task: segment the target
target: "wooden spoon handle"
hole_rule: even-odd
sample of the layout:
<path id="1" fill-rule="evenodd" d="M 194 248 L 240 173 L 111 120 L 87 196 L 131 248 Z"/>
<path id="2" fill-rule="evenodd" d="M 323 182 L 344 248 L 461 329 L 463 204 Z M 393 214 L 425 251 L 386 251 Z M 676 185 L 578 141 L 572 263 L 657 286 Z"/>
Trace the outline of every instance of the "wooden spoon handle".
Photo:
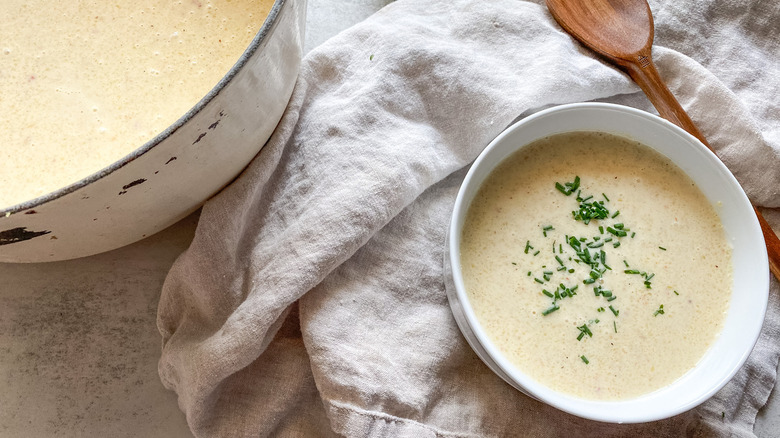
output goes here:
<path id="1" fill-rule="evenodd" d="M 654 106 L 658 111 L 660 116 L 682 128 L 698 139 L 713 152 L 715 152 L 689 116 L 676 99 L 661 78 L 651 58 L 649 53 L 640 57 L 640 60 L 634 63 L 624 64 L 623 66 L 629 75 L 640 87 Z"/>
<path id="2" fill-rule="evenodd" d="M 770 270 L 776 279 L 780 280 L 780 240 L 771 228 L 761 213 L 756 209 L 755 211 L 760 224 L 767 248 L 769 261 Z"/>
<path id="3" fill-rule="evenodd" d="M 621 63 L 621 65 L 632 79 L 637 83 L 657 110 L 661 116 L 682 128 L 698 139 L 714 153 L 715 152 L 660 77 L 648 52 L 639 56 L 637 61 L 632 63 Z M 780 280 L 780 240 L 759 211 L 753 207 L 759 222 L 767 248 L 770 270 L 776 279 Z"/>

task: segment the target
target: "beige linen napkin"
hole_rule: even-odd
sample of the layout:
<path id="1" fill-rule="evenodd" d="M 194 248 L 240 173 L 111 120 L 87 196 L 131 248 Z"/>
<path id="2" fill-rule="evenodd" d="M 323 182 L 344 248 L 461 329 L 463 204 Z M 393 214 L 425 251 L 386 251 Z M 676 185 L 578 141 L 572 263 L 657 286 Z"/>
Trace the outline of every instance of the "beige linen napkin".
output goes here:
<path id="1" fill-rule="evenodd" d="M 380 437 L 553 436 L 711 436 L 717 434 L 750 437 L 755 418 L 773 386 L 780 347 L 780 305 L 775 281 L 762 336 L 746 365 L 724 389 L 700 407 L 665 421 L 636 425 L 601 424 L 573 417 L 526 397 L 499 379 L 478 360 L 458 331 L 444 294 L 442 261 L 445 233 L 456 192 L 468 165 L 491 140 L 512 121 L 549 105 L 592 100 L 612 101 L 650 110 L 650 106 L 627 77 L 597 60 L 563 33 L 540 4 L 515 0 L 399 0 L 307 55 L 289 107 L 273 137 L 240 178 L 204 206 L 193 244 L 175 263 L 164 285 L 157 322 L 164 342 L 159 369 L 163 384 L 178 393 L 179 403 L 196 436 L 363 436 Z M 780 114 L 776 101 L 780 88 L 776 60 L 780 9 L 772 2 L 750 0 L 749 6 L 711 1 L 656 4 L 659 46 L 654 52 L 661 73 L 755 202 L 766 207 L 780 207 Z M 780 226 L 779 215 L 767 209 L 769 220 Z M 712 73 L 682 53 L 706 62 Z M 723 30 L 708 30 L 709 24 L 721 24 Z"/>

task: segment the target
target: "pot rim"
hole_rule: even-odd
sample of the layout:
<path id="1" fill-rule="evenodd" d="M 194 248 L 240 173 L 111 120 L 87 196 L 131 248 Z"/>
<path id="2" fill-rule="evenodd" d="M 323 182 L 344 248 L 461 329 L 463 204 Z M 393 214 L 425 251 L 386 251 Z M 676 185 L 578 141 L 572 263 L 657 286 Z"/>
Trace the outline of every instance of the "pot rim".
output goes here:
<path id="1" fill-rule="evenodd" d="M 78 190 L 116 171 L 145 154 L 164 141 L 196 115 L 217 96 L 248 62 L 251 57 L 266 43 L 267 37 L 277 26 L 282 9 L 289 0 L 276 0 L 259 30 L 237 61 L 214 87 L 179 119 L 144 144 L 127 155 L 98 171 L 75 182 L 48 193 L 17 204 L 0 208 L 0 218 L 34 208 L 62 197 Z"/>

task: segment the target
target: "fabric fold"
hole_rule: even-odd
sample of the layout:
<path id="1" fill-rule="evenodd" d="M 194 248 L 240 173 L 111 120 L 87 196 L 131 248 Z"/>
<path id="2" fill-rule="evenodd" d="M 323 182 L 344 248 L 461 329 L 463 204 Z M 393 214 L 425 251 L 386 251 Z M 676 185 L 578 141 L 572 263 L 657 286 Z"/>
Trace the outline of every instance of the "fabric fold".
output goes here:
<path id="1" fill-rule="evenodd" d="M 634 426 L 602 425 L 563 414 L 512 390 L 479 361 L 462 338 L 451 315 L 443 289 L 442 250 L 452 204 L 466 167 L 496 135 L 515 119 L 552 105 L 589 100 L 613 101 L 649 110 L 649 104 L 625 75 L 601 62 L 564 34 L 540 4 L 514 0 L 398 1 L 311 52 L 305 59 L 290 104 L 273 137 L 241 176 L 204 206 L 192 246 L 176 261 L 164 285 L 157 320 L 164 344 L 159 369 L 163 384 L 175 391 L 195 436 L 556 436 L 567 433 L 588 436 L 710 434 L 749 435 L 757 412 L 772 388 L 779 350 L 780 309 L 774 294 L 763 335 L 747 365 L 726 388 L 701 407 L 666 421 Z M 661 74 L 755 201 L 770 207 L 779 206 L 780 137 L 760 130 L 767 120 L 756 121 L 732 91 L 698 63 L 674 50 L 658 47 L 653 51 Z M 737 394 L 745 395 L 738 406 L 726 402 Z"/>

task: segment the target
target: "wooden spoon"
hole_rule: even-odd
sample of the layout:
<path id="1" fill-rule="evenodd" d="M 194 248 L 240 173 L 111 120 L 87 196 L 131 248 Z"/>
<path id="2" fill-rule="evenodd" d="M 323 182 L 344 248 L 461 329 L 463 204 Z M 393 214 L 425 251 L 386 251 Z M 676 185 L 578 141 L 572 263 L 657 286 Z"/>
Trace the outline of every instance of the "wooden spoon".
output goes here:
<path id="1" fill-rule="evenodd" d="M 679 126 L 697 138 L 711 150 L 715 152 L 659 76 L 651 57 L 651 51 L 654 35 L 654 29 L 652 13 L 646 0 L 546 0 L 548 8 L 558 23 L 569 33 L 582 43 L 625 72 L 638 84 L 662 117 Z M 780 281 L 780 240 L 758 210 L 754 207 L 767 247 L 770 271 Z"/>

